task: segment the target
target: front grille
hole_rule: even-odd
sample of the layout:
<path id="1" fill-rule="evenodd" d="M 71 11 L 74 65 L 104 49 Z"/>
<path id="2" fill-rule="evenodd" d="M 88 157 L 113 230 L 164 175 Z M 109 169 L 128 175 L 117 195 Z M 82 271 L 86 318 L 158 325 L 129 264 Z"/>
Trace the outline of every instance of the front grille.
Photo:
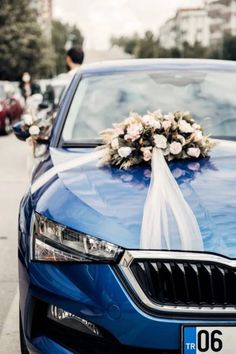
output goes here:
<path id="1" fill-rule="evenodd" d="M 140 301 L 153 309 L 169 311 L 168 310 L 188 312 L 194 310 L 203 312 L 207 310 L 212 313 L 221 312 L 229 312 L 236 313 L 236 262 L 216 255 L 178 252 L 157 252 L 155 258 L 155 252 L 148 253 L 146 258 L 143 257 L 146 251 L 134 251 L 132 256 L 132 250 L 126 258 L 124 257 L 121 263 L 120 268 L 125 276 L 126 282 L 139 298 Z"/>
<path id="2" fill-rule="evenodd" d="M 186 262 L 174 261 L 159 261 L 134 261 L 131 266 L 131 270 L 135 276 L 136 279 L 145 293 L 151 300 L 161 304 L 183 306 L 194 306 L 201 307 L 218 306 L 222 307 L 229 306 L 236 306 L 236 269 L 220 265 L 203 262 L 199 262 L 195 263 L 190 261 Z"/>

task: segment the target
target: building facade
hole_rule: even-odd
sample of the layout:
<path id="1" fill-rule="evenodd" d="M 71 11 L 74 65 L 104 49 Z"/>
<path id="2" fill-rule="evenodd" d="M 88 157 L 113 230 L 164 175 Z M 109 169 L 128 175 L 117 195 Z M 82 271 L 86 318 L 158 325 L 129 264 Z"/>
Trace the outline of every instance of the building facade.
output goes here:
<path id="1" fill-rule="evenodd" d="M 176 12 L 176 16 L 170 19 L 160 28 L 159 35 L 160 43 L 163 48 L 169 49 L 175 47 L 181 49 L 185 41 L 190 45 L 194 45 L 197 41 L 199 43 L 204 47 L 216 44 L 222 40 L 225 33 L 229 33 L 231 35 L 236 36 L 236 0 L 211 0 L 205 1 L 205 6 L 201 8 L 192 8 L 180 9 Z"/>
<path id="2" fill-rule="evenodd" d="M 205 8 L 199 8 L 195 9 L 181 9 L 177 11 L 176 18 L 176 39 L 177 47 L 181 49 L 185 42 L 192 46 L 197 42 L 203 46 L 208 46 L 209 40 L 209 28 L 207 12 Z"/>
<path id="3" fill-rule="evenodd" d="M 206 6 L 209 20 L 210 42 L 210 44 L 217 44 L 221 40 L 222 40 L 225 33 L 228 33 L 233 36 L 236 36 L 236 0 L 220 0 L 208 2 Z"/>
<path id="4" fill-rule="evenodd" d="M 203 46 L 207 46 L 209 42 L 209 28 L 208 17 L 207 12 L 205 8 L 190 8 L 188 9 L 182 9 L 178 10 L 175 17 L 167 21 L 160 29 L 159 37 L 160 39 L 160 43 L 163 48 L 169 49 L 175 47 L 181 49 L 184 42 L 186 42 L 191 45 L 193 45 L 197 42 Z"/>
<path id="5" fill-rule="evenodd" d="M 176 19 L 175 17 L 170 19 L 160 28 L 159 34 L 159 38 L 160 44 L 163 48 L 168 49 L 170 49 L 176 47 L 177 38 L 176 23 Z"/>

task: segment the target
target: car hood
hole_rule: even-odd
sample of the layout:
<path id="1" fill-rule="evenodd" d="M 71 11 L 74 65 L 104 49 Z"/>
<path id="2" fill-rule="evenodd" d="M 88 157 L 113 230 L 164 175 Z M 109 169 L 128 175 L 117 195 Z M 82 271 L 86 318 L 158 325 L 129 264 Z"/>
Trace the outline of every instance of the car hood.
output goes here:
<path id="1" fill-rule="evenodd" d="M 140 244 L 140 231 L 142 220 L 143 209 L 150 181 L 151 169 L 146 166 L 139 166 L 126 171 L 111 167 L 97 167 L 95 162 L 85 166 L 60 173 L 38 191 L 33 197 L 38 212 L 55 221 L 77 230 L 97 237 L 129 249 L 138 249 Z M 197 219 L 202 234 L 205 251 L 218 253 L 232 258 L 236 258 L 236 142 L 216 141 L 216 145 L 211 153 L 211 157 L 197 160 L 184 160 L 170 163 L 170 168 L 186 200 L 192 209 Z M 50 162 L 47 166 L 60 164 L 79 156 L 78 154 L 85 153 L 89 150 L 61 149 L 50 148 Z M 175 228 L 172 226 L 173 238 L 171 249 L 176 250 L 181 248 L 175 241 Z"/>

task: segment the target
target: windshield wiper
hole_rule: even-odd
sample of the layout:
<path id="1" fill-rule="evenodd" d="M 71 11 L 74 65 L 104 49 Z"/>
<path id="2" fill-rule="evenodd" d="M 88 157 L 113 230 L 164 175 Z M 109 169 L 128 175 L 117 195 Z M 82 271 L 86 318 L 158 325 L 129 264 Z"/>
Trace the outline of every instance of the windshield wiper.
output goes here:
<path id="1" fill-rule="evenodd" d="M 76 142 L 63 142 L 61 145 L 61 147 L 66 148 L 91 148 L 103 145 L 103 143 L 100 139 L 99 141 L 92 141 Z"/>

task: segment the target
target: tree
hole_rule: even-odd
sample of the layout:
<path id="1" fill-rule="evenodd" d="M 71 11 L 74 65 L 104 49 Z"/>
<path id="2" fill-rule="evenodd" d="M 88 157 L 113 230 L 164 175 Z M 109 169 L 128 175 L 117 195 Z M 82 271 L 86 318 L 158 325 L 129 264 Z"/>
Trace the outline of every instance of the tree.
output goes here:
<path id="1" fill-rule="evenodd" d="M 136 32 L 133 36 L 129 37 L 124 36 L 118 37 L 113 37 L 111 38 L 111 42 L 112 46 L 116 45 L 123 48 L 126 53 L 130 54 L 134 54 L 134 53 L 136 50 L 136 48 L 139 44 L 140 38 Z"/>
<path id="2" fill-rule="evenodd" d="M 146 31 L 144 35 L 145 36 L 140 36 L 137 34 L 132 35 L 134 36 L 128 37 L 129 36 L 113 37 L 111 39 L 111 44 L 113 45 L 117 45 L 121 47 L 123 47 L 124 51 L 135 56 L 137 58 L 154 58 L 159 57 L 160 52 L 162 48 L 160 48 L 159 42 L 158 38 L 154 36 L 154 34 L 150 31 Z"/>
<path id="3" fill-rule="evenodd" d="M 114 45 L 115 44 L 123 48 L 128 53 L 133 55 L 138 58 L 182 58 L 204 58 L 219 59 L 236 60 L 236 36 L 233 36 L 227 33 L 224 34 L 223 38 L 218 41 L 218 42 L 207 47 L 202 46 L 201 43 L 196 41 L 194 45 L 190 45 L 187 41 L 182 43 L 181 47 L 175 46 L 169 49 L 163 48 L 160 43 L 157 37 L 155 37 L 151 31 L 147 31 L 143 36 L 139 36 L 136 34 L 132 36 L 128 36 L 114 37 L 111 38 L 111 44 Z"/>
<path id="4" fill-rule="evenodd" d="M 34 77 L 45 76 L 51 76 L 53 72 L 53 58 L 49 43 L 43 36 L 41 29 L 37 21 L 37 13 L 32 7 L 29 0 L 1 0 L 0 23 L 0 80 L 18 80 L 24 71 L 29 71 Z"/>
<path id="5" fill-rule="evenodd" d="M 66 68 L 65 63 L 66 45 L 69 43 L 70 46 L 74 46 L 81 47 L 83 43 L 83 37 L 80 31 L 75 25 L 71 26 L 67 24 L 65 24 L 58 20 L 54 20 L 52 24 L 52 42 L 55 53 L 56 69 L 56 73 L 58 74 L 64 72 Z"/>
<path id="6" fill-rule="evenodd" d="M 113 37 L 111 39 L 111 44 L 113 45 L 117 45 L 121 47 L 123 47 L 124 51 L 128 53 L 133 55 L 138 58 L 149 58 L 158 57 L 159 49 L 159 44 L 158 40 L 154 37 L 154 34 L 150 31 L 146 31 L 143 37 L 141 37 L 137 34 L 132 35 L 134 36 L 128 37 L 129 36 Z"/>
<path id="7" fill-rule="evenodd" d="M 150 31 L 146 31 L 143 38 L 140 38 L 138 47 L 137 45 L 134 53 L 137 58 L 155 58 L 159 57 L 159 41 L 155 38 L 153 33 Z"/>
<path id="8" fill-rule="evenodd" d="M 230 60 L 236 60 L 236 36 L 232 36 L 226 33 L 223 39 L 223 59 Z"/>

